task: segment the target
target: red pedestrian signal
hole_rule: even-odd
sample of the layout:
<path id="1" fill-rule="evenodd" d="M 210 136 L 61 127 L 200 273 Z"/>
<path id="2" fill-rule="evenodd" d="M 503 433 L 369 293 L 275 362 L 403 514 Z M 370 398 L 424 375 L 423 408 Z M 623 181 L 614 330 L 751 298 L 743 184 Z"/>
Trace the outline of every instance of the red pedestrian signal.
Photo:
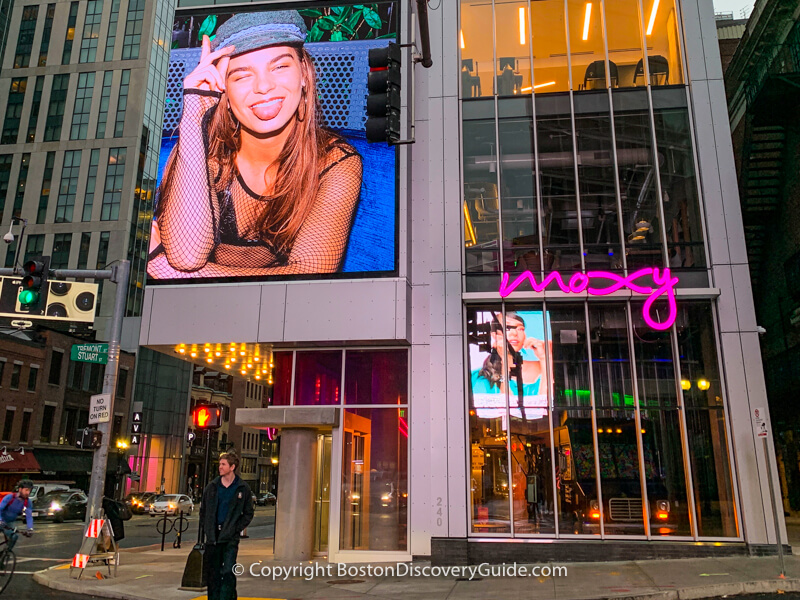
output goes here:
<path id="1" fill-rule="evenodd" d="M 215 405 L 197 405 L 194 410 L 192 416 L 193 425 L 198 429 L 215 429 L 221 426 L 221 410 L 219 406 Z"/>

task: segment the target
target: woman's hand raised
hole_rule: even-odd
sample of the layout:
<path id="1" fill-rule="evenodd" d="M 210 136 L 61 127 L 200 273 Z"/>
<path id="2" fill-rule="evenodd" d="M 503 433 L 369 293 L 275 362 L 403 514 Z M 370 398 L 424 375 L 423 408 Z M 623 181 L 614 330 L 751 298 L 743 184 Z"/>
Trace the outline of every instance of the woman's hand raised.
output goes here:
<path id="1" fill-rule="evenodd" d="M 225 91 L 225 79 L 230 59 L 229 55 L 236 49 L 232 46 L 226 46 L 215 51 L 211 52 L 210 40 L 208 36 L 203 36 L 201 58 L 199 64 L 184 80 L 184 89 L 197 89 L 209 91 L 221 92 Z"/>

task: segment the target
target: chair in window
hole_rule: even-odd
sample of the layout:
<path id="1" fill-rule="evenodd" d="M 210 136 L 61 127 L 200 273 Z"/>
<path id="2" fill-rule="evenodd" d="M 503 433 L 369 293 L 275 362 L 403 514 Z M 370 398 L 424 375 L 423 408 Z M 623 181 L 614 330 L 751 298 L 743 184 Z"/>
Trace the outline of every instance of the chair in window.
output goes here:
<path id="1" fill-rule="evenodd" d="M 499 203 L 496 183 L 486 182 L 473 182 L 465 184 L 465 195 L 467 199 L 472 201 L 479 222 L 491 222 L 496 220 L 499 213 Z"/>
<path id="2" fill-rule="evenodd" d="M 669 64 L 666 58 L 660 55 L 654 55 L 648 57 L 649 72 L 651 85 L 656 86 L 667 85 L 669 82 Z M 643 59 L 640 59 L 637 64 L 634 76 L 634 85 L 641 85 L 638 82 L 640 76 L 644 82 L 644 74 Z"/>
<path id="3" fill-rule="evenodd" d="M 519 94 L 522 83 L 522 75 L 516 72 L 516 59 L 512 57 L 502 57 L 498 59 L 500 71 L 497 76 L 498 95 L 505 96 Z"/>
<path id="4" fill-rule="evenodd" d="M 472 59 L 462 59 L 461 75 L 462 81 L 462 93 L 464 98 L 472 98 L 481 96 L 481 86 L 480 77 L 472 72 L 477 68 L 477 66 Z"/>
<path id="5" fill-rule="evenodd" d="M 605 61 L 599 60 L 591 63 L 586 69 L 583 87 L 581 89 L 587 90 L 600 89 L 604 89 L 606 86 Z M 609 61 L 610 84 L 612 88 L 618 87 L 618 82 L 619 78 L 617 65 L 613 62 Z"/>

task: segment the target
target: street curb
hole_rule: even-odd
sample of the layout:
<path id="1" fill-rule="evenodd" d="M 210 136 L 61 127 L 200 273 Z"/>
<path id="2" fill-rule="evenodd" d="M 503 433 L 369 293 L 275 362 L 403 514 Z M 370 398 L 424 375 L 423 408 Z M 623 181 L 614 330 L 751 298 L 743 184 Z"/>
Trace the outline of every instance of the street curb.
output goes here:
<path id="1" fill-rule="evenodd" d="M 112 590 L 96 589 L 89 591 L 83 589 L 79 582 L 71 579 L 67 582 L 54 581 L 45 575 L 50 569 L 34 573 L 33 579 L 36 583 L 54 590 L 67 592 L 75 594 L 90 594 L 94 596 L 116 600 L 142 600 L 142 597 Z"/>
<path id="2" fill-rule="evenodd" d="M 624 596 L 597 596 L 595 600 L 700 600 L 720 596 L 735 596 L 745 594 L 792 592 L 800 591 L 800 579 L 775 579 L 733 583 L 723 583 L 664 591 Z M 92 589 L 86 589 L 79 580 L 70 579 L 66 582 L 52 580 L 46 574 L 52 569 L 48 569 L 34 573 L 33 578 L 36 583 L 55 590 L 78 594 L 88 594 L 114 600 L 143 600 L 143 597 L 114 590 L 100 588 Z M 87 579 L 82 581 L 87 584 Z"/>

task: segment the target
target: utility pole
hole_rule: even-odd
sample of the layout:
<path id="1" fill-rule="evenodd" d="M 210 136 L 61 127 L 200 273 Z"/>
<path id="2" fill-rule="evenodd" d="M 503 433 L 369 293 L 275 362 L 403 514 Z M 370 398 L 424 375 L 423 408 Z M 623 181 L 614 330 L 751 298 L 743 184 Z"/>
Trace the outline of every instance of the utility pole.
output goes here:
<path id="1" fill-rule="evenodd" d="M 126 303 L 130 264 L 129 260 L 122 260 L 116 264 L 110 279 L 117 284 L 114 309 L 109 335 L 108 346 L 108 361 L 105 368 L 102 393 L 110 395 L 109 413 L 113 416 L 118 373 L 122 326 Z M 99 518 L 105 484 L 106 472 L 111 430 L 113 418 L 106 422 L 98 424 L 98 429 L 102 434 L 101 445 L 94 453 L 86 517 L 88 522 L 92 517 Z"/>

